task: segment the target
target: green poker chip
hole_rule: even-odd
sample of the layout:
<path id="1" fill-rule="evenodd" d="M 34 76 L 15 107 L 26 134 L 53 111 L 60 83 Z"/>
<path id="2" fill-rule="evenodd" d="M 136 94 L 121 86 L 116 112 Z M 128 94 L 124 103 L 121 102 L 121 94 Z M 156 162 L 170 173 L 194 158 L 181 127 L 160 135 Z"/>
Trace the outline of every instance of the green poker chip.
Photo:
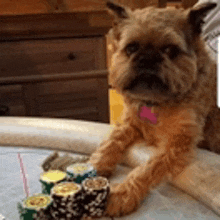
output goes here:
<path id="1" fill-rule="evenodd" d="M 46 194 L 50 194 L 51 190 L 54 186 L 56 184 L 61 182 L 66 181 L 67 175 L 66 173 L 58 170 L 50 170 L 47 172 L 41 173 L 40 177 L 40 181 L 42 185 L 42 193 Z"/>
<path id="2" fill-rule="evenodd" d="M 67 173 L 69 176 L 70 180 L 72 180 L 77 183 L 82 183 L 82 181 L 89 177 L 94 177 L 98 174 L 97 173 L 93 166 L 89 163 L 76 163 L 67 167 Z"/>
<path id="3" fill-rule="evenodd" d="M 52 203 L 52 199 L 50 195 L 40 194 L 36 194 L 34 195 L 29 197 L 23 200 L 22 203 L 18 203 L 18 206 L 17 206 L 20 216 L 20 220 L 34 220 L 39 212 L 46 211 L 51 207 Z"/>

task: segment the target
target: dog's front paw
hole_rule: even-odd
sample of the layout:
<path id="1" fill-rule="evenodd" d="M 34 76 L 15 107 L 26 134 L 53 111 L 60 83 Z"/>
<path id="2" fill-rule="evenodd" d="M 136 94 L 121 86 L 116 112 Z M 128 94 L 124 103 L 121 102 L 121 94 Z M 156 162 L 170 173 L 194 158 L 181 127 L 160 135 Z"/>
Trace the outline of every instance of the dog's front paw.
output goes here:
<path id="1" fill-rule="evenodd" d="M 109 216 L 116 217 L 125 215 L 137 209 L 139 204 L 135 198 L 134 200 L 135 195 L 133 195 L 133 192 L 128 190 L 129 189 L 125 187 L 125 184 L 116 184 L 112 186 L 111 185 L 110 196 L 107 204 L 106 215 Z"/>
<path id="2" fill-rule="evenodd" d="M 101 155 L 102 154 L 96 153 L 94 153 L 90 158 L 88 162 L 88 163 L 92 164 L 92 165 L 96 170 L 98 174 L 98 175 L 106 177 L 112 176 L 111 175 L 113 172 L 114 168 L 110 166 L 107 165 L 105 161 Z"/>

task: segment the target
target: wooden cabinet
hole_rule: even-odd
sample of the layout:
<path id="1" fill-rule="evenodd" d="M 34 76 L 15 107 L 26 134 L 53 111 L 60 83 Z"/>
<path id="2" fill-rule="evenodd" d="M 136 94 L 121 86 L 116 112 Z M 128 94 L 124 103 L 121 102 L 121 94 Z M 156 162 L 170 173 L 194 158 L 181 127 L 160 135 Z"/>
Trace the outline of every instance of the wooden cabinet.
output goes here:
<path id="1" fill-rule="evenodd" d="M 80 0 L 76 1 L 70 0 L 21 0 L 1 0 L 0 3 L 0 15 L 7 14 L 35 14 L 48 13 L 67 12 L 82 11 L 86 11 L 90 12 L 92 10 L 100 10 L 105 10 L 106 6 L 106 1 L 100 0 Z M 167 0 L 149 0 L 145 1 L 141 0 L 115 0 L 112 2 L 123 4 L 128 6 L 132 8 L 140 8 L 145 7 L 151 5 L 153 5 L 161 7 L 166 1 Z"/>
<path id="2" fill-rule="evenodd" d="M 106 91 L 107 79 L 101 79 L 96 77 L 89 79 L 82 79 L 72 80 L 57 82 L 35 83 L 35 91 L 37 91 L 36 101 L 37 105 L 36 110 L 38 115 L 46 117 L 52 117 L 71 118 L 87 120 L 98 121 L 102 119 L 101 121 L 105 121 L 106 115 L 104 114 L 108 112 L 108 100 L 106 97 L 108 96 L 108 92 Z"/>
<path id="3" fill-rule="evenodd" d="M 74 39 L 74 38 L 59 40 L 36 40 L 0 43 L 0 77 L 7 77 L 11 76 L 15 77 L 19 76 L 42 75 L 68 73 L 84 71 L 88 71 L 100 69 L 105 69 L 105 60 L 102 59 L 105 57 L 105 51 L 101 51 L 105 41 L 103 37 L 98 37 L 94 38 L 88 38 Z M 103 57 L 98 56 L 102 52 Z"/>
<path id="4" fill-rule="evenodd" d="M 0 86 L 0 105 L 7 107 L 10 111 L 9 115 L 25 116 L 26 114 L 26 108 L 24 94 L 22 85 L 6 85 L 4 86 Z"/>
<path id="5" fill-rule="evenodd" d="M 30 116 L 64 118 L 80 119 L 82 120 L 95 121 L 108 122 L 109 120 L 108 86 L 108 81 L 106 77 L 107 71 L 95 71 L 93 72 L 82 72 L 71 74 L 58 75 L 51 78 L 44 78 L 43 80 L 39 80 L 36 78 L 25 78 L 6 81 L 8 79 L 2 81 L 5 85 L 0 85 L 0 105 L 9 107 L 9 116 Z"/>
<path id="6" fill-rule="evenodd" d="M 100 15 L 103 19 L 104 12 L 80 13 L 79 12 L 70 14 L 42 15 L 28 15 L 14 16 L 3 16 L 0 20 L 2 27 L 0 31 L 0 106 L 5 106 L 9 108 L 8 116 L 31 116 L 57 118 L 68 118 L 92 121 L 109 122 L 108 83 L 108 73 L 106 69 L 106 42 L 105 35 L 108 30 L 108 26 L 100 27 L 100 23 L 96 27 L 96 22 Z M 73 20 L 70 26 L 70 18 Z"/>

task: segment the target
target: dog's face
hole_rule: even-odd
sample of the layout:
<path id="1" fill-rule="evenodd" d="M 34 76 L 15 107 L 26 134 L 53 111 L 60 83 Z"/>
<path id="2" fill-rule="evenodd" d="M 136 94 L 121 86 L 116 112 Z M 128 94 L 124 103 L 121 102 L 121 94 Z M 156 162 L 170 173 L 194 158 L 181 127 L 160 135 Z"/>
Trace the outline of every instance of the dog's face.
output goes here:
<path id="1" fill-rule="evenodd" d="M 128 8 L 123 7 L 112 3 L 106 3 L 114 17 L 114 25 L 111 32 L 113 39 L 114 53 L 112 58 L 112 62 L 109 79 L 112 86 L 121 93 L 134 99 L 144 101 L 150 105 L 156 105 L 168 100 L 178 98 L 189 91 L 197 80 L 198 76 L 198 57 L 200 48 L 201 40 L 200 36 L 203 19 L 207 12 L 216 6 L 216 4 L 205 4 L 196 9 L 186 10 L 170 8 L 162 9 L 151 7 L 139 10 L 132 11 Z"/>

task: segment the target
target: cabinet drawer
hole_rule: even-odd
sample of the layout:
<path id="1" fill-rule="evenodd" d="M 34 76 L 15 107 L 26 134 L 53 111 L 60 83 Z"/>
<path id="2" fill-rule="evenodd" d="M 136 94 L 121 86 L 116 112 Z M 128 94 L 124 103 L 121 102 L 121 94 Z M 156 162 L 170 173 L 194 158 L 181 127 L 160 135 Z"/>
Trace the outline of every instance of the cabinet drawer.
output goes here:
<path id="1" fill-rule="evenodd" d="M 26 115 L 26 111 L 24 98 L 22 86 L 20 85 L 9 85 L 5 86 L 0 86 L 0 104 L 9 108 L 9 115 L 12 116 L 24 116 Z"/>
<path id="2" fill-rule="evenodd" d="M 81 79 L 83 80 L 78 79 L 80 80 L 64 81 L 39 83 L 35 84 L 37 85 L 37 92 L 40 97 L 46 96 L 49 95 L 53 95 L 64 94 L 69 93 L 82 92 L 82 93 L 87 91 L 91 92 L 96 91 L 98 87 L 98 83 L 97 79 Z"/>
<path id="3" fill-rule="evenodd" d="M 42 75 L 77 72 L 84 71 L 89 71 L 97 69 L 105 69 L 105 49 L 103 45 L 105 44 L 104 38 L 100 37 L 94 38 L 76 38 L 53 40 L 38 40 L 26 41 L 8 42 L 0 43 L 0 73 L 1 77 L 19 76 Z"/>
<path id="4" fill-rule="evenodd" d="M 37 92 L 37 102 L 39 115 L 46 117 L 50 117 L 69 118 L 89 120 L 94 120 L 98 119 L 98 106 L 99 104 L 97 95 L 98 87 L 98 83 L 97 79 L 87 79 L 85 80 L 80 80 L 68 81 L 56 82 L 38 83 L 36 88 Z"/>

